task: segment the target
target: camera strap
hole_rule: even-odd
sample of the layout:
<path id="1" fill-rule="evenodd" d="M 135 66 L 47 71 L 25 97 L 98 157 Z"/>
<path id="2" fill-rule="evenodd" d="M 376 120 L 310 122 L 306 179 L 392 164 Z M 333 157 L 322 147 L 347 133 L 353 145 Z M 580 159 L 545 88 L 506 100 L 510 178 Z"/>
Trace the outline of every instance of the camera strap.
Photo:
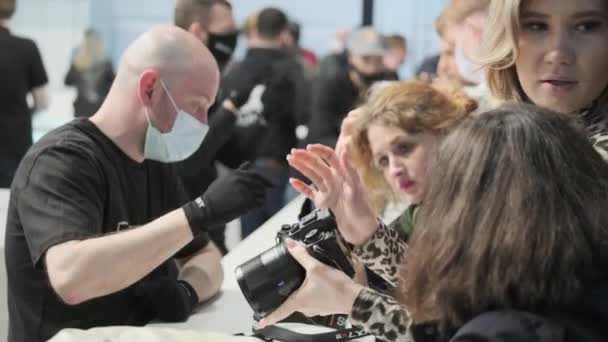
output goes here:
<path id="1" fill-rule="evenodd" d="M 338 330 L 325 333 L 313 334 L 303 334 L 284 328 L 273 325 L 261 329 L 255 330 L 253 336 L 268 342 L 276 341 L 289 342 L 345 342 L 371 335 L 363 329 L 355 328 L 351 328 L 342 330 Z"/>

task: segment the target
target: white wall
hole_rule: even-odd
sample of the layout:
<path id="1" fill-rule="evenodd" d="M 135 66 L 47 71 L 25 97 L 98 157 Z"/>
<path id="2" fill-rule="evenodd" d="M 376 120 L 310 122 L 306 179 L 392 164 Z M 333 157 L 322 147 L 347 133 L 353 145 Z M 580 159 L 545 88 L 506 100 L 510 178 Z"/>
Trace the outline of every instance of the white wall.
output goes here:
<path id="1" fill-rule="evenodd" d="M 231 0 L 237 21 L 240 25 L 248 15 L 267 6 L 274 6 L 283 10 L 302 24 L 302 45 L 313 50 L 320 56 L 328 52 L 330 40 L 336 30 L 360 26 L 362 15 L 362 0 L 308 0 L 304 1 L 284 0 Z M 400 33 L 405 35 L 410 43 L 410 54 L 408 63 L 403 70 L 403 76 L 410 76 L 415 66 L 426 56 L 438 51 L 438 41 L 433 28 L 433 21 L 447 0 L 376 0 L 374 19 L 375 26 L 385 33 Z M 171 22 L 175 0 L 135 0 L 127 1 L 111 0 L 101 1 L 91 2 L 92 10 L 91 22 L 104 36 L 112 48 L 113 56 L 116 61 L 126 47 L 135 37 L 153 24 Z M 239 50 L 242 54 L 242 43 Z"/>

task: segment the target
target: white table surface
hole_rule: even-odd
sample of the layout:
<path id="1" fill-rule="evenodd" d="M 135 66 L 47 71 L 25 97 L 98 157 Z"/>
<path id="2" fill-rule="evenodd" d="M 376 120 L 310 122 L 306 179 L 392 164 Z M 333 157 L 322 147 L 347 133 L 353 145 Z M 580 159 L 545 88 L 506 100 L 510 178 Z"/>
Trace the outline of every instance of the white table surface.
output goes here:
<path id="1" fill-rule="evenodd" d="M 6 218 L 9 200 L 9 189 L 0 188 L 0 342 L 6 341 L 8 332 L 8 318 L 6 294 L 7 289 L 6 278 L 4 248 L 6 223 Z"/>

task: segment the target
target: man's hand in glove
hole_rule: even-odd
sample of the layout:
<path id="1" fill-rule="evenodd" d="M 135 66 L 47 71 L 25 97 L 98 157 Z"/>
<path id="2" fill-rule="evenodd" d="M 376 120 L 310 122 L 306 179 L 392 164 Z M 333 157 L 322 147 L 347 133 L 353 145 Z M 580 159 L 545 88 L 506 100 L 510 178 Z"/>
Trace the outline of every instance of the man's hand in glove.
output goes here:
<path id="1" fill-rule="evenodd" d="M 165 322 L 181 322 L 186 321 L 199 301 L 198 296 L 194 289 L 188 282 L 170 277 L 145 278 L 139 283 L 135 285 L 135 295 L 142 300 L 148 308 L 154 312 L 156 318 Z"/>
<path id="2" fill-rule="evenodd" d="M 194 236 L 202 232 L 206 231 L 208 226 L 219 224 L 224 224 L 244 214 L 254 208 L 261 206 L 265 201 L 267 189 L 273 185 L 267 180 L 255 171 L 249 170 L 249 163 L 245 163 L 237 169 L 218 179 L 212 183 L 203 195 L 188 203 L 183 208 L 191 228 Z"/>

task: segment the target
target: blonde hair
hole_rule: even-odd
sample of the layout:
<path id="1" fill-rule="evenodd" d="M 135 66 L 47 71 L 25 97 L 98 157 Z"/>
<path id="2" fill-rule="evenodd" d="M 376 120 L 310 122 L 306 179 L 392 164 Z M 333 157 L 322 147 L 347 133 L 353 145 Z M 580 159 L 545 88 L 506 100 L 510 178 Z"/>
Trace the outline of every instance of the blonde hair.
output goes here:
<path id="1" fill-rule="evenodd" d="M 518 51 L 517 38 L 520 25 L 519 18 L 520 8 L 523 0 L 502 0 L 491 2 L 487 23 L 482 41 L 478 58 L 481 63 L 485 66 L 489 90 L 494 98 L 501 102 L 514 100 L 528 102 L 525 94 L 519 82 L 515 66 L 515 61 L 518 55 Z"/>
<path id="2" fill-rule="evenodd" d="M 492 0 L 487 23 L 488 29 L 485 30 L 477 60 L 485 66 L 488 87 L 493 98 L 498 104 L 510 101 L 514 101 L 532 103 L 523 90 L 518 77 L 515 64 L 519 53 L 517 40 L 519 35 L 521 6 L 524 0 Z M 593 112 L 608 113 L 608 90 L 604 92 L 598 99 Z"/>
<path id="3" fill-rule="evenodd" d="M 401 81 L 391 83 L 372 93 L 367 101 L 361 109 L 362 111 L 354 123 L 354 130 L 348 152 L 355 165 L 361 172 L 363 182 L 372 204 L 378 210 L 382 210 L 389 201 L 397 199 L 396 195 L 386 181 L 381 171 L 374 167 L 370 143 L 367 135 L 369 127 L 376 124 L 397 127 L 410 134 L 426 132 L 442 136 L 455 127 L 477 109 L 477 103 L 452 86 L 433 84 L 422 81 Z"/>
<path id="4" fill-rule="evenodd" d="M 465 19 L 475 13 L 487 11 L 490 4 L 490 0 L 451 0 L 441 13 L 435 20 L 434 25 L 437 32 L 442 38 L 451 25 L 459 25 L 463 23 Z"/>
<path id="5" fill-rule="evenodd" d="M 89 29 L 85 34 L 82 42 L 78 48 L 75 56 L 74 63 L 75 67 L 80 71 L 86 70 L 105 61 L 106 60 L 105 47 L 102 40 L 96 32 Z"/>

